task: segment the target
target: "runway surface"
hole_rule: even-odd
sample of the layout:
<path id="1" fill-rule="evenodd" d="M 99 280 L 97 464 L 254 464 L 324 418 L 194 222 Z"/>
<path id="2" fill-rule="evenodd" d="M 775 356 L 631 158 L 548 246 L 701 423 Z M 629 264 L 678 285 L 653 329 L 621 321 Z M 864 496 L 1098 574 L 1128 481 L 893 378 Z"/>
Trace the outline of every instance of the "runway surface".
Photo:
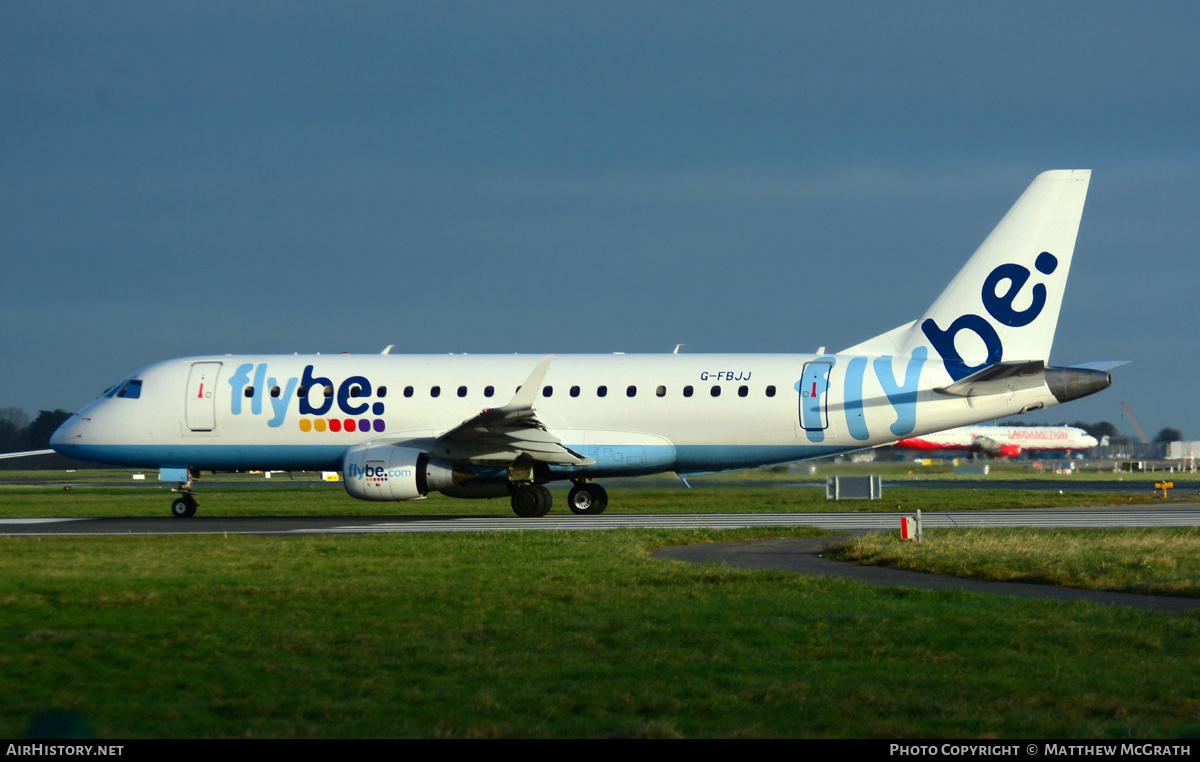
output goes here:
<path id="1" fill-rule="evenodd" d="M 156 535 L 179 534 L 249 534 L 253 535 L 545 531 L 582 531 L 624 528 L 721 529 L 774 526 L 812 526 L 836 531 L 861 532 L 898 530 L 901 517 L 912 513 L 875 512 L 867 513 L 783 513 L 661 514 L 580 516 L 559 513 L 528 520 L 513 516 L 369 516 L 235 517 L 201 516 L 185 519 L 169 517 L 49 519 L 0 519 L 0 535 Z M 1200 526 L 1200 503 L 1174 503 L 1164 507 L 1142 506 L 1068 509 L 1028 509 L 922 513 L 925 528 L 974 527 L 1091 527 Z"/>

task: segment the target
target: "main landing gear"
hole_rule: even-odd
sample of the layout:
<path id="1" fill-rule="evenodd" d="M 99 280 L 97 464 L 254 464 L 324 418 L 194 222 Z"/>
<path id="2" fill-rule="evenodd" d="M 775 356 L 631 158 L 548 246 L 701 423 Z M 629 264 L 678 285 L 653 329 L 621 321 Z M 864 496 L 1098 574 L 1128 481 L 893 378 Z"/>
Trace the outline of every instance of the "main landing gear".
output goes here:
<path id="1" fill-rule="evenodd" d="M 524 518 L 542 517 L 550 512 L 553 502 L 553 497 L 547 488 L 542 485 L 534 483 L 523 483 L 514 486 L 511 501 L 512 509 L 517 516 Z M 598 515 L 606 509 L 608 501 L 607 491 L 598 484 L 581 482 L 576 482 L 568 497 L 568 506 L 572 512 L 578 515 Z"/>
<path id="2" fill-rule="evenodd" d="M 572 512 L 578 515 L 597 515 L 603 513 L 608 503 L 608 498 L 606 490 L 598 484 L 577 482 L 568 495 L 568 506 Z"/>
<path id="3" fill-rule="evenodd" d="M 553 499 L 548 489 L 542 485 L 534 483 L 526 483 L 515 486 L 511 500 L 512 509 L 517 516 L 524 518 L 540 517 L 546 515 L 551 510 Z"/>

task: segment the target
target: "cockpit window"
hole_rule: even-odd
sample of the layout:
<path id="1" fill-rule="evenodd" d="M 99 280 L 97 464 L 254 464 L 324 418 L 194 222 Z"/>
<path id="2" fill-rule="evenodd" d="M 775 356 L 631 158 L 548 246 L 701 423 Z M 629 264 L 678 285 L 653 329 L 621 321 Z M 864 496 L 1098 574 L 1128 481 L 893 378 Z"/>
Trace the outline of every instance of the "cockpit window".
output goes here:
<path id="1" fill-rule="evenodd" d="M 134 399 L 140 398 L 142 385 L 142 381 L 137 379 L 130 379 L 120 386 L 116 396 L 121 398 Z"/>

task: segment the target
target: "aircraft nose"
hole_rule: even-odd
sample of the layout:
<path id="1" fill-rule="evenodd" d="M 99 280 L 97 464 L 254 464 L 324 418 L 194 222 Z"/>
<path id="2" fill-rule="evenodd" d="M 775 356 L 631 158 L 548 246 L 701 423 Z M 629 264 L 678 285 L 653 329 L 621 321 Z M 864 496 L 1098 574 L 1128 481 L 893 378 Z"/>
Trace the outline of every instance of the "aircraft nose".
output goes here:
<path id="1" fill-rule="evenodd" d="M 62 423 L 51 436 L 49 441 L 50 447 L 60 454 L 69 454 L 72 446 L 81 443 L 83 435 L 82 429 L 84 421 L 76 413 Z"/>

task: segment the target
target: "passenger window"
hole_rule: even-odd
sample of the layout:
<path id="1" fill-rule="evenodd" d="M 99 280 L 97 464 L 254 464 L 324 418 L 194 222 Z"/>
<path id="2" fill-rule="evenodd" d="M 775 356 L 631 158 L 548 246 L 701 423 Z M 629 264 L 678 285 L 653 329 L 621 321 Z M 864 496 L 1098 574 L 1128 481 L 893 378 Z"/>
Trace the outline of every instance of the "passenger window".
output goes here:
<path id="1" fill-rule="evenodd" d="M 303 398 L 307 396 L 308 390 L 307 386 L 300 386 L 297 390 L 297 394 L 299 398 Z"/>
<path id="2" fill-rule="evenodd" d="M 485 387 L 484 392 L 484 397 L 490 398 L 494 395 L 494 391 L 495 391 L 493 386 L 490 385 Z"/>
<path id="3" fill-rule="evenodd" d="M 406 386 L 403 393 L 404 397 L 409 398 L 413 396 L 414 392 L 414 388 L 411 386 Z"/>
<path id="4" fill-rule="evenodd" d="M 430 391 L 431 397 L 435 398 L 440 395 L 440 386 L 433 386 Z"/>
<path id="5" fill-rule="evenodd" d="M 273 386 L 270 391 L 270 396 L 273 398 L 277 398 L 281 395 L 281 390 L 279 386 Z"/>
<path id="6" fill-rule="evenodd" d="M 636 396 L 637 392 L 637 387 L 632 385 L 627 388 L 627 396 L 631 398 Z"/>
<path id="7" fill-rule="evenodd" d="M 324 386 L 324 398 L 332 398 L 334 390 L 332 386 Z"/>
<path id="8" fill-rule="evenodd" d="M 542 391 L 544 397 L 551 397 L 553 393 L 553 389 L 552 386 L 545 386 Z"/>
<path id="9" fill-rule="evenodd" d="M 467 396 L 468 390 L 466 386 L 459 386 L 457 392 L 458 397 L 462 398 Z"/>
<path id="10" fill-rule="evenodd" d="M 254 386 L 247 386 L 244 390 L 244 395 L 247 399 L 253 397 L 254 393 Z"/>
<path id="11" fill-rule="evenodd" d="M 693 387 L 690 385 L 686 385 L 683 390 L 683 396 L 689 398 L 693 395 Z"/>
<path id="12" fill-rule="evenodd" d="M 659 385 L 656 390 L 656 396 L 660 397 L 664 397 L 666 394 L 666 387 L 663 385 Z"/>
<path id="13" fill-rule="evenodd" d="M 776 393 L 776 388 L 773 384 L 766 387 L 766 397 L 774 397 Z"/>
<path id="14" fill-rule="evenodd" d="M 580 393 L 580 386 L 572 386 L 569 391 L 570 397 L 578 397 Z"/>
<path id="15" fill-rule="evenodd" d="M 738 392 L 739 397 L 743 397 L 743 398 L 748 396 L 748 386 L 743 385 L 739 387 Z"/>
<path id="16" fill-rule="evenodd" d="M 604 385 L 602 385 L 597 388 L 597 397 L 605 397 L 607 393 L 607 387 Z"/>
<path id="17" fill-rule="evenodd" d="M 387 386 L 378 386 L 376 392 L 377 398 L 382 398 L 386 397 L 387 393 Z"/>
<path id="18" fill-rule="evenodd" d="M 355 398 L 359 397 L 361 392 L 361 387 L 357 385 L 353 385 L 349 391 L 350 397 Z M 272 396 L 277 396 L 273 390 Z"/>
<path id="19" fill-rule="evenodd" d="M 721 392 L 721 387 L 718 385 L 714 385 L 711 390 L 711 396 L 715 398 L 720 396 Z"/>

